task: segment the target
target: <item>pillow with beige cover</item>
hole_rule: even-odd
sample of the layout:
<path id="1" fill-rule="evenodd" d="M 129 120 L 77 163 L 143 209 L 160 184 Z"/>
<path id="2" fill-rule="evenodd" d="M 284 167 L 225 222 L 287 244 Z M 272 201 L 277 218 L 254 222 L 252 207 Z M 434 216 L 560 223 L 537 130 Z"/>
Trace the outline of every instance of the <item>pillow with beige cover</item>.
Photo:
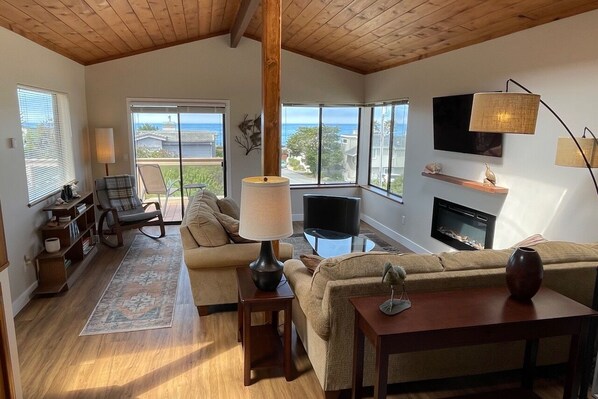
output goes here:
<path id="1" fill-rule="evenodd" d="M 221 213 L 216 212 L 214 215 L 218 221 L 222 226 L 228 234 L 231 240 L 235 243 L 252 243 L 257 241 L 244 238 L 239 235 L 239 221 L 231 216 Z"/>
<path id="2" fill-rule="evenodd" d="M 220 210 L 220 212 L 233 218 L 239 221 L 240 217 L 240 210 L 239 206 L 234 199 L 228 197 L 217 200 L 217 204 Z"/>
<path id="3" fill-rule="evenodd" d="M 201 246 L 212 247 L 220 246 L 230 243 L 230 239 L 226 231 L 215 216 L 213 211 L 210 206 L 202 201 L 196 200 L 187 209 L 186 219 L 188 220 L 187 227 L 197 244 Z"/>

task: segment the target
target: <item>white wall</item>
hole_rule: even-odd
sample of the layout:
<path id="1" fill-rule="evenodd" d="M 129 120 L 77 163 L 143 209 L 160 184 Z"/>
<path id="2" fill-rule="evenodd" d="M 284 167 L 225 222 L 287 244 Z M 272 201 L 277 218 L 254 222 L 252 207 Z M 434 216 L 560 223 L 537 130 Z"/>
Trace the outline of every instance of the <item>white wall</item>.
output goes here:
<path id="1" fill-rule="evenodd" d="M 10 265 L 8 269 L 13 305 L 16 314 L 28 301 L 30 292 L 35 288 L 37 283 L 35 271 L 32 263 L 26 265 L 24 257 L 34 258 L 42 249 L 41 237 L 39 226 L 45 223 L 47 218 L 42 209 L 46 203 L 41 203 L 29 208 L 22 139 L 21 135 L 17 94 L 17 83 L 66 93 L 69 99 L 76 175 L 81 182 L 81 189 L 90 189 L 89 153 L 86 129 L 87 125 L 84 73 L 84 67 L 3 28 L 0 31 L 0 47 L 2 51 L 2 61 L 0 65 L 0 142 L 0 198 L 2 205 Z M 15 149 L 8 148 L 8 138 L 15 138 L 17 144 Z"/>
<path id="2" fill-rule="evenodd" d="M 230 131 L 227 137 L 228 177 L 228 194 L 239 200 L 242 177 L 261 174 L 261 152 L 254 151 L 245 157 L 244 150 L 234 142 L 234 136 L 239 135 L 238 125 L 246 114 L 252 115 L 261 113 L 261 43 L 243 37 L 237 48 L 230 48 L 228 34 L 212 38 L 90 66 L 86 68 L 86 86 L 90 132 L 96 127 L 108 126 L 114 128 L 117 151 L 117 163 L 109 167 L 116 173 L 129 173 L 133 172 L 131 139 L 127 124 L 126 98 L 218 99 L 230 101 Z M 363 98 L 363 76 L 289 52 L 282 51 L 282 79 L 281 98 L 283 102 L 334 103 L 361 102 Z M 93 155 L 92 163 L 95 176 L 103 176 L 103 165 L 97 164 Z"/>
<path id="3" fill-rule="evenodd" d="M 362 189 L 366 219 L 391 233 L 416 249 L 434 251 L 450 250 L 448 246 L 430 237 L 431 212 L 434 195 L 498 216 L 494 244 L 494 248 L 505 248 L 534 233 L 542 233 L 546 238 L 581 242 L 598 241 L 598 198 L 587 170 L 554 166 L 557 137 L 568 134 L 546 109 L 541 107 L 536 132 L 533 136 L 505 135 L 502 159 L 433 150 L 432 97 L 486 91 L 504 90 L 506 79 L 513 78 L 537 93 L 560 115 L 578 137 L 586 125 L 598 133 L 598 42 L 590 38 L 598 37 L 598 11 L 593 11 L 432 58 L 365 76 L 365 101 L 408 97 L 410 102 L 407 145 L 404 205 L 399 205 Z M 498 185 L 510 188 L 507 196 L 485 194 L 420 176 L 425 164 L 432 161 L 441 162 L 445 174 L 481 181 L 486 161 L 497 175 Z M 400 221 L 403 215 L 407 218 L 403 226 Z"/>

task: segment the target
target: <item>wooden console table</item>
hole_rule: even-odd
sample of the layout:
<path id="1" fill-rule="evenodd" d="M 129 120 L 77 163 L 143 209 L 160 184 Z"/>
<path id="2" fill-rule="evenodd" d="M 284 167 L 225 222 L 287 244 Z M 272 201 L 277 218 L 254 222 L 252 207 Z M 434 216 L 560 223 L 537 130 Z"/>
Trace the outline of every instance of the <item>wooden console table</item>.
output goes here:
<path id="1" fill-rule="evenodd" d="M 389 355 L 398 353 L 518 340 L 526 340 L 522 388 L 505 392 L 472 396 L 488 398 L 539 398 L 532 392 L 533 374 L 539 338 L 564 335 L 572 335 L 571 341 L 567 377 L 565 382 L 563 399 L 575 399 L 579 392 L 583 359 L 582 353 L 587 340 L 590 318 L 598 316 L 597 312 L 547 288 L 542 288 L 529 302 L 520 302 L 510 298 L 506 287 L 481 288 L 453 291 L 409 294 L 413 306 L 399 315 L 388 317 L 377 308 L 387 297 L 366 297 L 349 299 L 355 309 L 354 353 L 353 366 L 353 398 L 360 398 L 362 394 L 364 349 L 364 336 L 374 345 L 376 353 L 374 398 L 386 397 Z"/>

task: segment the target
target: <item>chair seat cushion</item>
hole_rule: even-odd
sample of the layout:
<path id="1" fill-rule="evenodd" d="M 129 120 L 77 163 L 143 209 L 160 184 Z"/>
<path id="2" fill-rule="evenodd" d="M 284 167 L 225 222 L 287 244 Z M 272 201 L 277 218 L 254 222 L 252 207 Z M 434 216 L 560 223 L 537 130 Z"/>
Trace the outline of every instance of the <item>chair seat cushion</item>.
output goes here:
<path id="1" fill-rule="evenodd" d="M 107 176 L 104 178 L 110 205 L 118 211 L 130 210 L 141 206 L 141 202 L 134 194 L 132 183 L 129 175 L 118 175 L 116 176 Z"/>
<path id="2" fill-rule="evenodd" d="M 143 221 L 148 221 L 152 219 L 157 218 L 161 213 L 159 210 L 155 211 L 144 212 L 142 208 L 140 209 L 134 209 L 136 210 L 118 212 L 119 216 L 119 221 L 123 224 L 128 224 L 135 223 Z"/>

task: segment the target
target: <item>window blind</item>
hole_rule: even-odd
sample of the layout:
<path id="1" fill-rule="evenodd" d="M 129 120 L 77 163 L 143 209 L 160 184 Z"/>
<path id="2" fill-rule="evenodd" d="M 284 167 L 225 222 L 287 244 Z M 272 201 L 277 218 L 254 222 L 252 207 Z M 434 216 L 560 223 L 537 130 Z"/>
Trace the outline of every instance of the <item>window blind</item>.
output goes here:
<path id="1" fill-rule="evenodd" d="M 75 179 L 68 100 L 65 94 L 20 86 L 17 89 L 20 114 L 24 155 L 25 161 L 28 191 L 28 200 L 30 206 L 59 191 L 62 187 Z"/>

